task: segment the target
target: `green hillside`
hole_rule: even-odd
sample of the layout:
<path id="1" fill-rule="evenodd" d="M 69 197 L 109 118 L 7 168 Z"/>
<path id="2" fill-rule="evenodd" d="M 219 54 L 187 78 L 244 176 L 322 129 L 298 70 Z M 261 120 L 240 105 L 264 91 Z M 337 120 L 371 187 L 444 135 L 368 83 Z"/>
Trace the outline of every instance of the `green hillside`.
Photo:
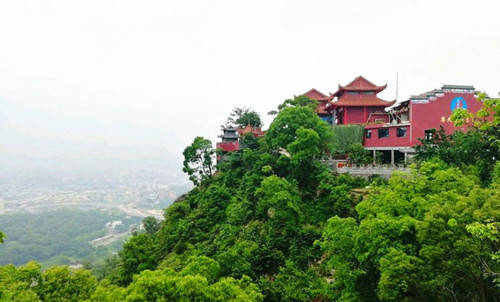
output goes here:
<path id="1" fill-rule="evenodd" d="M 245 149 L 230 153 L 216 168 L 213 161 L 216 151 L 200 136 L 186 149 L 184 167 L 197 187 L 166 209 L 164 222 L 158 224 L 153 218 L 146 221 L 146 230 L 131 237 L 116 258 L 95 269 L 99 280 L 87 270 L 70 270 L 66 267 L 54 267 L 42 272 L 35 262 L 21 267 L 7 266 L 0 268 L 0 301 L 498 301 L 500 297 L 500 167 L 499 100 L 489 100 L 469 131 L 460 135 L 442 136 L 421 148 L 418 160 L 410 174 L 396 174 L 388 182 L 381 179 L 364 180 L 345 175 L 333 175 L 321 159 L 334 152 L 333 134 L 329 126 L 318 118 L 308 100 L 300 99 L 283 104 L 263 138 L 245 137 Z M 453 119 L 457 123 L 472 117 L 458 109 Z M 465 149 L 471 152 L 466 156 L 450 156 Z"/>
<path id="2" fill-rule="evenodd" d="M 126 218 L 124 214 L 103 212 L 98 210 L 61 209 L 52 211 L 31 214 L 27 213 L 22 213 L 0 216 L 0 228 L 7 237 L 4 244 L 0 245 L 0 265 L 10 264 L 21 265 L 33 260 L 40 262 L 44 267 L 67 264 L 79 264 L 96 261 L 101 258 L 109 257 L 113 251 L 118 251 L 121 245 L 121 241 L 105 246 L 95 247 L 88 242 L 107 234 L 106 223 L 117 220 L 123 221 L 116 232 L 126 232 L 131 224 L 139 224 L 140 218 L 134 217 Z"/>

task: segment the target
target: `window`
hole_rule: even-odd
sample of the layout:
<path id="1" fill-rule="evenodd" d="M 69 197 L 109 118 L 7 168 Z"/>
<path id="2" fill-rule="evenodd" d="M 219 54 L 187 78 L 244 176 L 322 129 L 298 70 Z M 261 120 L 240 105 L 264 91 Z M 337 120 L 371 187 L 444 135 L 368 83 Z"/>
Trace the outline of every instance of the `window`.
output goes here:
<path id="1" fill-rule="evenodd" d="M 374 93 L 374 91 L 365 91 L 361 93 L 364 95 L 373 95 Z"/>
<path id="2" fill-rule="evenodd" d="M 378 130 L 378 138 L 384 138 L 389 137 L 389 129 L 387 128 L 381 128 L 379 129 Z"/>
<path id="3" fill-rule="evenodd" d="M 397 137 L 405 137 L 407 132 L 407 128 L 405 127 L 400 127 L 398 128 L 397 129 Z"/>
<path id="4" fill-rule="evenodd" d="M 425 130 L 425 138 L 427 141 L 431 141 L 433 138 L 435 131 L 435 129 L 427 129 L 429 130 Z"/>
<path id="5" fill-rule="evenodd" d="M 366 133 L 366 138 L 371 138 L 372 136 L 372 130 L 367 130 Z"/>

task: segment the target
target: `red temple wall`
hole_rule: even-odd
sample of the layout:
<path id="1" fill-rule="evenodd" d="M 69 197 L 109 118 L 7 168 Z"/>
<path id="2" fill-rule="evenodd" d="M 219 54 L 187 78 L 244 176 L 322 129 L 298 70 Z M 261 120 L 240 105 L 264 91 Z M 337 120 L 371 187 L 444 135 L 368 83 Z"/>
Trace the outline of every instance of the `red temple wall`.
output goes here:
<path id="1" fill-rule="evenodd" d="M 357 124 L 371 122 L 375 122 L 375 120 L 382 120 L 385 122 L 389 122 L 389 117 L 384 114 L 375 114 L 376 112 L 380 112 L 384 113 L 384 107 L 378 107 L 362 106 L 358 107 L 354 106 L 350 106 L 348 107 L 344 107 L 344 110 L 346 110 L 346 119 L 344 120 L 344 124 Z"/>
<path id="2" fill-rule="evenodd" d="M 408 125 L 405 126 L 401 125 L 385 127 L 382 124 L 378 125 L 365 126 L 365 135 L 363 145 L 366 147 L 406 147 L 411 146 L 410 135 L 410 126 Z M 383 128 L 389 129 L 389 136 L 382 138 L 378 138 L 378 129 Z M 400 137 L 397 136 L 397 128 L 406 128 L 406 136 Z M 366 138 L 366 130 L 371 130 L 372 132 L 371 138 Z"/>
<path id="3" fill-rule="evenodd" d="M 425 130 L 432 129 L 439 129 L 442 125 L 448 134 L 458 130 L 466 130 L 466 126 L 460 127 L 455 127 L 449 118 L 452 113 L 452 103 L 456 97 L 460 97 L 466 101 L 468 112 L 476 113 L 482 107 L 482 103 L 475 98 L 474 94 L 470 93 L 455 93 L 447 92 L 442 96 L 437 98 L 426 103 L 412 103 L 410 100 L 410 124 L 403 125 L 371 124 L 365 126 L 365 130 L 372 129 L 372 138 L 366 138 L 366 131 L 363 145 L 366 147 L 401 147 L 414 146 L 420 144 L 419 139 L 425 138 Z M 378 128 L 389 128 L 389 136 L 384 138 L 378 138 Z M 402 137 L 397 137 L 396 132 L 398 127 L 408 127 L 406 136 Z"/>
<path id="4" fill-rule="evenodd" d="M 220 149 L 225 152 L 229 152 L 239 150 L 239 142 L 237 141 L 233 141 L 235 142 L 220 142 L 216 144 L 216 148 L 219 149 Z"/>
<path id="5" fill-rule="evenodd" d="M 346 119 L 348 124 L 356 124 L 365 123 L 367 119 L 364 119 L 363 108 L 364 107 L 345 107 L 347 117 Z"/>
<path id="6" fill-rule="evenodd" d="M 366 121 L 369 122 L 375 122 L 375 120 L 384 120 L 384 122 L 389 122 L 389 116 L 385 114 L 385 107 L 366 107 Z M 377 112 L 383 114 L 376 114 Z"/>
<path id="7" fill-rule="evenodd" d="M 457 130 L 465 130 L 466 127 L 459 128 L 454 126 L 449 118 L 452 114 L 451 105 L 453 101 L 456 97 L 462 97 L 466 102 L 468 112 L 476 113 L 482 106 L 482 103 L 471 93 L 458 93 L 446 92 L 443 96 L 425 103 L 420 104 L 416 103 L 410 103 L 410 119 L 412 128 L 411 131 L 411 144 L 416 145 L 420 143 L 418 139 L 425 137 L 425 130 L 430 129 L 439 129 L 442 125 L 448 134 L 449 134 Z"/>

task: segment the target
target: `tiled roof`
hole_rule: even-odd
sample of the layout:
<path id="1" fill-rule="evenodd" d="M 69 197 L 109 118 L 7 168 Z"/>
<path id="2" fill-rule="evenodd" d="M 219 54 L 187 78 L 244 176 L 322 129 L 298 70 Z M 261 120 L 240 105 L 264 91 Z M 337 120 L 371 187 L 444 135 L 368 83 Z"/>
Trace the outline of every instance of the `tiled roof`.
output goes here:
<path id="1" fill-rule="evenodd" d="M 333 96 L 332 95 L 328 96 L 326 95 L 314 88 L 313 88 L 308 91 L 302 95 L 309 97 L 311 99 L 315 100 L 319 102 L 316 112 L 319 114 L 328 114 L 327 110 L 326 109 L 333 98 Z"/>
<path id="2" fill-rule="evenodd" d="M 378 86 L 372 83 L 362 76 L 358 76 L 352 81 L 348 84 L 344 86 L 339 85 L 339 87 L 337 91 L 334 95 L 335 96 L 341 96 L 344 92 L 345 91 L 374 91 L 378 93 L 379 92 L 383 91 L 387 86 L 387 84 L 382 86 Z"/>
<path id="3" fill-rule="evenodd" d="M 243 137 L 244 135 L 248 133 L 252 133 L 255 137 L 260 137 L 264 136 L 265 133 L 259 128 L 255 128 L 250 125 L 248 125 L 244 128 L 239 128 L 238 131 L 239 135 Z"/>
<path id="4" fill-rule="evenodd" d="M 328 101 L 332 99 L 332 97 L 324 94 L 314 88 L 310 89 L 310 90 L 303 94 L 311 99 L 319 101 Z"/>
<path id="5" fill-rule="evenodd" d="M 327 108 L 330 103 L 328 102 L 320 102 L 317 108 L 316 107 L 316 112 L 319 114 L 328 114 Z"/>
<path id="6" fill-rule="evenodd" d="M 443 90 L 459 89 L 466 90 L 475 90 L 474 86 L 472 85 L 458 85 L 448 84 L 444 84 L 442 87 Z"/>
<path id="7" fill-rule="evenodd" d="M 343 95 L 335 102 L 331 103 L 332 106 L 381 106 L 385 107 L 393 105 L 396 101 L 386 101 L 379 98 L 374 95 Z"/>

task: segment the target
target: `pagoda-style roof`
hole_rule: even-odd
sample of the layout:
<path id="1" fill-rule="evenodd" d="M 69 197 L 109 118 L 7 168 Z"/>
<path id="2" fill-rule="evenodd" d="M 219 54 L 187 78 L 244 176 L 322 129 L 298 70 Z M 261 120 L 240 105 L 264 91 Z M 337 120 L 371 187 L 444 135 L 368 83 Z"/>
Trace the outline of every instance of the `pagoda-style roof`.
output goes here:
<path id="1" fill-rule="evenodd" d="M 344 86 L 339 85 L 338 91 L 333 94 L 333 96 L 339 97 L 343 95 L 345 91 L 364 92 L 369 91 L 373 91 L 374 93 L 378 93 L 384 90 L 387 86 L 387 84 L 386 84 L 382 86 L 378 86 L 369 81 L 365 78 L 362 76 L 358 76 L 352 81 L 348 84 Z"/>
<path id="2" fill-rule="evenodd" d="M 302 95 L 309 97 L 311 99 L 316 100 L 321 102 L 324 101 L 330 101 L 332 98 L 332 96 L 328 96 L 326 95 L 314 88 L 311 89 Z"/>
<path id="3" fill-rule="evenodd" d="M 326 109 L 333 98 L 333 96 L 332 95 L 328 96 L 326 95 L 314 88 L 313 88 L 308 91 L 302 95 L 309 97 L 311 99 L 315 100 L 319 102 L 318 106 L 315 111 L 319 114 L 328 114 L 328 112 Z"/>
<path id="4" fill-rule="evenodd" d="M 368 106 L 387 107 L 393 105 L 397 101 L 386 101 L 377 97 L 376 95 L 344 95 L 336 101 L 331 103 L 331 107 L 349 107 L 364 106 Z"/>

